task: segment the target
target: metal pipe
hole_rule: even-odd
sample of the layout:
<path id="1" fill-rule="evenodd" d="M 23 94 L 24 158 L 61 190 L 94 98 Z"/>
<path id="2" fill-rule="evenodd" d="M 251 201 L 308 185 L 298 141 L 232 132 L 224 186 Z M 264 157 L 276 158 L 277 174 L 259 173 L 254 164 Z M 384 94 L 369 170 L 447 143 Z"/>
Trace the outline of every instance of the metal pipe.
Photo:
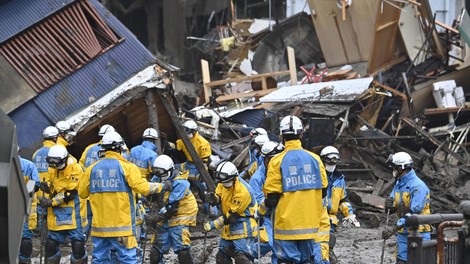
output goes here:
<path id="1" fill-rule="evenodd" d="M 406 221 L 406 225 L 411 227 L 413 230 L 417 230 L 419 227 L 419 225 L 428 224 L 437 224 L 446 221 L 462 221 L 463 219 L 463 214 L 458 214 L 454 213 L 456 214 L 436 214 L 422 215 L 414 214 L 409 217 Z"/>
<path id="2" fill-rule="evenodd" d="M 447 227 L 459 227 L 463 225 L 463 221 L 445 221 L 440 224 L 439 223 L 437 234 L 437 263 L 439 264 L 443 264 L 444 262 L 444 229 Z"/>

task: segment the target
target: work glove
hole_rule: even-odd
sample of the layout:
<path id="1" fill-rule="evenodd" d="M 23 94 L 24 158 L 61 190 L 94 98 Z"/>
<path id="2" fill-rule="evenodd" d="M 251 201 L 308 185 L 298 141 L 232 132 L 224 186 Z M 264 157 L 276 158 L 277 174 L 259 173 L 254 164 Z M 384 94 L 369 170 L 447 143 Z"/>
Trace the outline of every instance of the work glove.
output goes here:
<path id="1" fill-rule="evenodd" d="M 52 207 L 52 200 L 48 198 L 44 197 L 39 197 L 39 202 L 41 207 L 45 208 L 49 207 Z"/>
<path id="2" fill-rule="evenodd" d="M 50 187 L 49 187 L 47 182 L 40 182 L 40 190 L 46 193 L 50 193 Z"/>
<path id="3" fill-rule="evenodd" d="M 396 210 L 396 208 L 394 206 L 394 199 L 390 197 L 388 197 L 385 202 L 385 212 L 388 212 L 390 209 L 390 213 L 394 213 Z"/>
<path id="4" fill-rule="evenodd" d="M 352 227 L 354 225 L 356 227 L 360 227 L 360 223 L 357 220 L 355 215 L 353 214 L 347 217 L 343 218 L 343 222 L 342 223 L 343 227 L 348 228 Z"/>
<path id="5" fill-rule="evenodd" d="M 166 213 L 168 212 L 166 207 L 162 207 L 159 211 L 157 215 L 156 216 L 157 222 L 158 222 L 162 221 L 166 219 Z"/>
<path id="6" fill-rule="evenodd" d="M 212 227 L 211 222 L 206 222 L 206 224 L 205 222 L 203 226 L 204 230 L 204 231 L 208 232 L 212 230 L 213 229 L 213 225 Z"/>
<path id="7" fill-rule="evenodd" d="M 218 195 L 217 195 L 213 192 L 209 192 L 205 194 L 205 202 L 206 202 L 212 205 L 215 205 L 220 203 L 220 199 Z"/>
<path id="8" fill-rule="evenodd" d="M 147 226 L 155 227 L 157 223 L 157 220 L 155 216 L 146 215 L 144 216 L 145 220 Z"/>
<path id="9" fill-rule="evenodd" d="M 161 184 L 163 185 L 162 192 L 164 192 L 168 191 L 168 192 L 172 190 L 172 182 L 170 181 L 165 181 L 165 182 Z"/>
<path id="10" fill-rule="evenodd" d="M 150 202 L 147 200 L 145 196 L 141 195 L 138 199 L 138 202 L 147 207 L 151 206 L 150 205 Z"/>
<path id="11" fill-rule="evenodd" d="M 397 229 L 398 228 L 391 226 L 387 226 L 389 227 L 385 227 L 385 228 L 382 232 L 382 237 L 383 239 L 387 239 L 391 237 L 392 235 L 396 233 Z"/>

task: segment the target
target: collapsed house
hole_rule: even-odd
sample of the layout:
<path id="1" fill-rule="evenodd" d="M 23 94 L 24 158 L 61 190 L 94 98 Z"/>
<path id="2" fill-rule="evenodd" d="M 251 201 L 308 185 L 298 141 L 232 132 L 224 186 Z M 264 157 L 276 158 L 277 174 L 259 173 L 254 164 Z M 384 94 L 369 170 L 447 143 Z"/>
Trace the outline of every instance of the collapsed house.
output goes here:
<path id="1" fill-rule="evenodd" d="M 264 127 L 269 131 L 271 139 L 276 139 L 279 118 L 291 113 L 302 118 L 307 127 L 303 146 L 318 153 L 323 146 L 338 145 L 343 158 L 339 169 L 347 175 L 351 201 L 363 212 L 361 216 L 378 224 L 373 215 L 383 207 L 384 196 L 389 194 L 395 182 L 386 165 L 388 154 L 404 150 L 413 157 L 418 175 L 431 187 L 433 211 L 452 212 L 462 199 L 470 199 L 470 157 L 468 153 L 470 90 L 467 75 L 470 70 L 464 53 L 468 44 L 468 14 L 464 9 L 451 26 L 436 19 L 428 1 L 357 1 L 348 6 L 337 6 L 336 1 L 308 1 L 311 16 L 300 13 L 276 24 L 272 30 L 252 30 L 261 24 L 258 20 L 233 21 L 229 26 L 233 36 L 224 36 L 219 43 L 213 41 L 207 45 L 215 47 L 213 65 L 201 60 L 202 84 L 201 94 L 194 109 L 183 109 L 189 116 L 198 119 L 206 136 L 213 139 L 216 151 L 239 162 L 245 153 L 234 142 L 240 143 L 253 127 Z M 218 80 L 212 78 L 219 75 L 224 76 Z M 241 169 L 245 163 L 238 162 Z"/>

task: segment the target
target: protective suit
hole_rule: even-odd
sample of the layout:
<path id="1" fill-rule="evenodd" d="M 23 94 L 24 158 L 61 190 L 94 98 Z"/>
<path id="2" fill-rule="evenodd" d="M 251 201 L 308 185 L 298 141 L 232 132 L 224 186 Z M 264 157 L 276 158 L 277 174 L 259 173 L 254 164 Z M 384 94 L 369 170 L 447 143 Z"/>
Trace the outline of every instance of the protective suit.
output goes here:
<path id="1" fill-rule="evenodd" d="M 200 178 L 198 170 L 193 162 L 193 160 L 188 151 L 182 140 L 178 139 L 176 142 L 176 150 L 183 151 L 187 159 L 185 163 L 180 165 L 181 171 L 189 171 L 188 179 L 192 187 L 197 191 L 199 197 L 204 201 L 204 194 L 207 190 L 207 186 Z M 190 141 L 193 145 L 195 149 L 197 154 L 202 160 L 206 164 L 209 160 L 209 158 L 212 153 L 210 143 L 196 131 Z M 206 212 L 216 217 L 218 214 L 217 208 L 211 207 L 206 203 L 204 203 L 204 208 Z"/>
<path id="2" fill-rule="evenodd" d="M 322 194 L 322 189 L 326 189 L 328 183 L 324 166 L 319 156 L 302 148 L 300 139 L 285 141 L 285 150 L 270 160 L 267 171 L 267 177 L 264 187 L 264 191 L 267 196 L 265 203 L 268 207 L 273 208 L 272 218 L 274 231 L 274 246 L 275 252 L 278 258 L 283 260 L 292 261 L 296 263 L 307 261 L 313 257 L 314 239 L 319 230 L 323 207 Z M 260 211 L 263 215 L 263 207 L 260 207 Z"/>
<path id="3" fill-rule="evenodd" d="M 270 209 L 266 211 L 263 217 L 263 223 L 259 228 L 261 245 L 260 243 L 260 252 L 262 256 L 263 256 L 273 250 L 273 232 L 271 218 L 271 211 Z M 266 168 L 263 161 L 258 168 L 255 173 L 251 177 L 249 183 L 253 190 L 256 199 L 258 204 L 260 205 L 264 204 L 265 196 L 263 192 L 263 187 L 265 183 L 266 179 Z M 277 258 L 275 254 L 271 254 L 271 263 L 277 263 Z M 257 243 L 255 243 L 253 249 L 254 255 L 252 256 L 257 257 Z"/>
<path id="4" fill-rule="evenodd" d="M 46 196 L 51 199 L 51 203 L 47 209 L 48 239 L 45 247 L 46 257 L 51 262 L 60 261 L 60 257 L 59 244 L 65 243 L 67 237 L 71 240 L 73 252 L 71 258 L 72 263 L 81 263 L 86 262 L 86 253 L 84 249 L 85 244 L 85 236 L 82 228 L 87 225 L 87 220 L 85 200 L 81 199 L 77 194 L 79 181 L 83 174 L 83 170 L 74 157 L 68 155 L 65 168 L 61 170 L 55 168 L 49 167 L 49 171 L 50 177 L 48 183 L 50 191 Z"/>
<path id="5" fill-rule="evenodd" d="M 412 168 L 408 173 L 399 178 L 390 195 L 390 197 L 394 199 L 394 206 L 397 210 L 397 214 L 399 219 L 397 223 L 398 232 L 397 237 L 398 250 L 397 255 L 397 260 L 407 261 L 407 236 L 411 230 L 404 228 L 405 216 L 407 213 L 414 214 L 421 214 L 423 215 L 430 214 L 430 191 L 426 184 L 418 177 Z M 425 241 L 430 239 L 431 225 L 420 225 L 419 230 Z"/>
<path id="6" fill-rule="evenodd" d="M 197 201 L 190 189 L 190 185 L 188 181 L 188 172 L 180 174 L 179 170 L 174 170 L 170 179 L 172 186 L 172 190 L 164 192 L 164 206 L 160 212 L 162 220 L 157 223 L 157 227 L 156 238 L 153 238 L 153 247 L 158 258 L 159 263 L 164 263 L 163 258 L 163 254 L 167 254 L 171 247 L 178 256 L 181 264 L 182 261 L 191 262 L 192 258 L 189 254 L 190 244 L 191 246 L 189 226 L 196 226 L 196 220 L 198 209 Z"/>
<path id="7" fill-rule="evenodd" d="M 348 202 L 347 197 L 345 178 L 344 175 L 337 170 L 334 170 L 328 177 L 328 184 L 327 197 L 328 199 L 327 204 L 328 212 L 331 223 L 331 231 L 334 232 L 339 221 L 337 217 L 338 210 L 341 210 L 342 214 L 346 217 L 350 216 L 354 214 L 353 209 L 350 203 Z"/>
<path id="8" fill-rule="evenodd" d="M 57 139 L 57 144 L 66 147 L 70 144 L 69 143 L 66 139 L 61 136 L 60 135 Z"/>
<path id="9" fill-rule="evenodd" d="M 32 243 L 33 231 L 37 225 L 37 201 L 36 194 L 34 194 L 31 200 L 31 204 L 30 213 L 27 220 L 26 218 L 23 228 L 21 244 L 20 245 L 20 253 L 18 259 L 19 263 L 30 263 L 33 249 Z M 40 182 L 39 175 L 34 163 L 19 156 L 23 177 L 24 175 L 25 185 L 29 180 L 36 181 L 35 188 L 39 189 Z"/>
<path id="10" fill-rule="evenodd" d="M 40 180 L 44 182 L 49 181 L 49 166 L 46 160 L 46 158 L 48 154 L 49 149 L 56 144 L 54 141 L 50 140 L 44 140 L 43 143 L 43 147 L 42 147 L 35 152 L 32 157 L 32 161 L 36 167 L 39 174 Z M 40 189 L 37 193 L 38 198 L 39 197 L 44 196 L 44 194 Z"/>
<path id="11" fill-rule="evenodd" d="M 157 183 L 150 183 L 143 179 L 137 166 L 126 160 L 117 152 L 110 150 L 106 150 L 104 158 L 88 167 L 80 181 L 79 190 L 80 197 L 89 199 L 93 215 L 91 234 L 93 245 L 93 260 L 98 263 L 109 260 L 109 250 L 115 247 L 119 263 L 136 263 L 137 260 L 136 253 L 137 242 L 136 237 L 136 192 L 145 195 L 161 192 L 163 188 L 161 184 Z"/>
<path id="12" fill-rule="evenodd" d="M 314 239 L 315 243 L 315 249 L 314 264 L 330 264 L 329 258 L 329 254 L 330 248 L 329 249 L 330 235 L 330 218 L 328 214 L 327 208 L 327 204 L 328 200 L 324 198 L 322 214 L 320 222 L 320 227 L 318 233 L 317 232 Z"/>
<path id="13" fill-rule="evenodd" d="M 209 230 L 214 228 L 218 229 L 223 228 L 221 238 L 219 241 L 219 250 L 216 257 L 217 263 L 231 263 L 231 258 L 238 259 L 253 259 L 253 239 L 257 236 L 258 232 L 257 221 L 253 218 L 257 207 L 257 203 L 252 189 L 240 176 L 233 178 L 233 185 L 230 187 L 224 187 L 222 183 L 218 183 L 215 193 L 221 205 L 223 215 L 216 219 L 205 224 L 205 230 Z"/>
<path id="14" fill-rule="evenodd" d="M 138 145 L 132 148 L 130 151 L 129 159 L 128 160 L 136 165 L 141 173 L 142 177 L 148 180 L 151 173 L 151 167 L 154 161 L 158 156 L 156 152 L 157 148 L 155 144 L 149 141 L 144 140 L 141 145 Z"/>
<path id="15" fill-rule="evenodd" d="M 79 161 L 79 164 L 86 169 L 88 167 L 100 159 L 98 153 L 101 149 L 100 145 L 100 141 L 96 143 L 91 144 L 85 148 Z"/>

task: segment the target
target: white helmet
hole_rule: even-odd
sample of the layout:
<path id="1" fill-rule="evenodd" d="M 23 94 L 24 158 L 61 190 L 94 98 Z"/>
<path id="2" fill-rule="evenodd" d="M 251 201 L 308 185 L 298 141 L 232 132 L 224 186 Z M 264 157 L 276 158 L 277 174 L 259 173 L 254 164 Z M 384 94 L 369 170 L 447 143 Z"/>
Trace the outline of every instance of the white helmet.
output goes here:
<path id="1" fill-rule="evenodd" d="M 102 139 L 101 147 L 106 150 L 115 150 L 119 148 L 124 145 L 124 142 L 120 134 L 114 131 L 115 132 L 109 132 L 104 135 Z"/>
<path id="2" fill-rule="evenodd" d="M 290 115 L 285 117 L 281 120 L 279 127 L 280 132 L 282 135 L 286 135 L 290 134 L 293 135 L 298 135 L 302 133 L 303 131 L 303 126 L 302 122 L 299 118 L 295 116 Z"/>
<path id="3" fill-rule="evenodd" d="M 71 126 L 68 122 L 64 121 L 58 121 L 55 126 L 56 126 L 57 130 L 58 129 L 60 133 L 67 132 L 71 130 Z"/>
<path id="4" fill-rule="evenodd" d="M 217 167 L 215 174 L 216 178 L 222 183 L 227 182 L 233 179 L 239 175 L 238 170 L 235 165 L 231 162 L 227 161 L 220 163 Z"/>
<path id="5" fill-rule="evenodd" d="M 158 132 L 153 128 L 148 128 L 143 132 L 143 136 L 141 136 L 145 139 L 153 139 L 155 140 L 159 138 Z"/>
<path id="6" fill-rule="evenodd" d="M 390 167 L 395 168 L 399 168 L 403 170 L 412 168 L 413 162 L 412 158 L 408 153 L 404 152 L 399 152 L 392 155 L 392 153 L 389 157 L 387 161 Z"/>
<path id="7" fill-rule="evenodd" d="M 52 126 L 47 126 L 43 131 L 43 138 L 46 139 L 52 139 L 58 136 L 59 132 L 59 131 L 56 127 Z"/>
<path id="8" fill-rule="evenodd" d="M 190 131 L 191 130 L 197 130 L 198 127 L 195 121 L 191 120 L 188 120 L 183 123 L 183 127 L 184 127 L 186 132 Z"/>
<path id="9" fill-rule="evenodd" d="M 68 152 L 64 146 L 60 145 L 54 145 L 49 149 L 48 154 L 46 158 L 46 160 L 50 167 L 55 168 L 61 169 L 65 168 L 66 163 L 68 156 Z"/>
<path id="10" fill-rule="evenodd" d="M 281 143 L 280 143 L 273 141 L 266 141 L 268 142 L 264 143 L 261 149 L 261 155 L 264 157 L 272 157 L 280 153 L 284 150 L 284 145 Z"/>
<path id="11" fill-rule="evenodd" d="M 258 135 L 267 135 L 267 131 L 263 128 L 259 128 L 261 127 L 257 128 L 256 128 L 250 131 L 250 135 L 253 137 L 254 137 Z"/>
<path id="12" fill-rule="evenodd" d="M 323 148 L 320 154 L 321 159 L 326 163 L 329 164 L 336 164 L 339 162 L 341 158 L 338 149 L 332 146 L 326 146 L 328 147 Z"/>
<path id="13" fill-rule="evenodd" d="M 172 174 L 175 169 L 174 163 L 172 159 L 169 156 L 165 155 L 159 155 L 154 161 L 152 169 L 153 173 L 158 177 L 162 178 L 162 180 L 165 180 L 169 178 Z"/>
<path id="14" fill-rule="evenodd" d="M 114 127 L 108 124 L 104 124 L 106 125 L 101 126 L 98 133 L 98 136 L 103 137 L 106 133 L 111 132 L 115 132 L 115 131 Z"/>
<path id="15" fill-rule="evenodd" d="M 265 143 L 269 141 L 269 137 L 266 135 L 257 135 L 254 140 L 255 144 L 259 147 L 261 148 L 263 145 Z"/>

